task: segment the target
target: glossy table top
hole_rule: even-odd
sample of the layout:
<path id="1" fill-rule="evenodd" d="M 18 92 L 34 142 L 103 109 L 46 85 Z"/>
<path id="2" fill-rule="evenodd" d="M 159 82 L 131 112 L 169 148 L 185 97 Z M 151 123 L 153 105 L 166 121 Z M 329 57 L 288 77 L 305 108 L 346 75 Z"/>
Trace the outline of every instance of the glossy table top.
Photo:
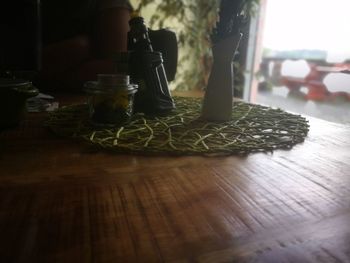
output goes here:
<path id="1" fill-rule="evenodd" d="M 278 150 L 271 154 L 252 154 L 246 157 L 211 157 L 189 156 L 184 157 L 121 155 L 96 150 L 68 139 L 56 137 L 43 127 L 44 114 L 31 114 L 19 128 L 0 133 L 0 262 L 350 262 L 350 127 L 310 118 L 310 132 L 304 143 L 300 144 L 289 150 Z"/>

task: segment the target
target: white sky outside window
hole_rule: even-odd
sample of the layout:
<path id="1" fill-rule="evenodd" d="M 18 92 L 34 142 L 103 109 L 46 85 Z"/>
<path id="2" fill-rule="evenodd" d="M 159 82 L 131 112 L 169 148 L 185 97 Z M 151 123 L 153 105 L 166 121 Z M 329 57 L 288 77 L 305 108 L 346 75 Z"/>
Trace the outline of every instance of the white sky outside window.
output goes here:
<path id="1" fill-rule="evenodd" d="M 263 47 L 275 50 L 296 50 L 301 49 L 320 50 L 324 50 L 328 52 L 328 62 L 341 62 L 346 59 L 350 59 L 350 0 L 268 0 L 267 7 L 263 39 Z"/>

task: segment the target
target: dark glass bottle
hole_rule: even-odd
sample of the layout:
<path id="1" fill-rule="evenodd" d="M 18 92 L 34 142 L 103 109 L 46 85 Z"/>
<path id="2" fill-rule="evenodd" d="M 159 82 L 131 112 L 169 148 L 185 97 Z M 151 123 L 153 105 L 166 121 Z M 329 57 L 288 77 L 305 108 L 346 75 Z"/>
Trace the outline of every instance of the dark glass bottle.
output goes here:
<path id="1" fill-rule="evenodd" d="M 142 17 L 134 17 L 129 21 L 130 29 L 128 33 L 129 66 L 129 69 L 132 81 L 139 85 L 139 89 L 135 96 L 135 111 L 142 112 L 149 114 L 164 114 L 175 108 L 174 102 L 170 94 L 168 83 L 163 63 L 162 53 L 153 50 L 152 44 L 148 34 L 148 29 Z"/>

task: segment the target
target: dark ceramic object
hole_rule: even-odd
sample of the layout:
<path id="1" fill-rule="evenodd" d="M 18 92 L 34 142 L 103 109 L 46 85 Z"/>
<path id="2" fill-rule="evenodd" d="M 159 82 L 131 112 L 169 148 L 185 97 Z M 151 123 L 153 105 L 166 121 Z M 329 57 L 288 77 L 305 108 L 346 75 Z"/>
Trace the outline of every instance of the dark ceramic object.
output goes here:
<path id="1" fill-rule="evenodd" d="M 0 79 L 0 129 L 8 128 L 17 126 L 24 116 L 26 109 L 26 100 L 31 97 L 37 96 L 39 92 L 37 88 L 33 86 L 30 81 L 14 79 Z"/>

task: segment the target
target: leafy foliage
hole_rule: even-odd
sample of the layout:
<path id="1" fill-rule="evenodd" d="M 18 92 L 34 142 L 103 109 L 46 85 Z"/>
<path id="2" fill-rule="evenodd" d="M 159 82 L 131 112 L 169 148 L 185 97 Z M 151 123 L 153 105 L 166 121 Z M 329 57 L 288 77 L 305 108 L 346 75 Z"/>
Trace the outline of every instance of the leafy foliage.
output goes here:
<path id="1" fill-rule="evenodd" d="M 177 79 L 175 85 L 177 90 L 184 90 L 201 89 L 205 88 L 211 68 L 212 61 L 211 46 L 215 36 L 217 28 L 224 22 L 222 17 L 221 23 L 218 19 L 218 10 L 221 5 L 225 4 L 232 5 L 233 13 L 230 14 L 220 11 L 220 15 L 226 19 L 231 20 L 231 26 L 235 27 L 238 31 L 241 25 L 253 13 L 260 0 L 165 0 L 151 1 L 153 0 L 137 0 L 138 4 L 136 10 L 142 13 L 145 8 L 152 6 L 155 8 L 149 20 L 150 27 L 157 28 L 169 27 L 177 32 L 179 47 L 179 65 Z"/>

